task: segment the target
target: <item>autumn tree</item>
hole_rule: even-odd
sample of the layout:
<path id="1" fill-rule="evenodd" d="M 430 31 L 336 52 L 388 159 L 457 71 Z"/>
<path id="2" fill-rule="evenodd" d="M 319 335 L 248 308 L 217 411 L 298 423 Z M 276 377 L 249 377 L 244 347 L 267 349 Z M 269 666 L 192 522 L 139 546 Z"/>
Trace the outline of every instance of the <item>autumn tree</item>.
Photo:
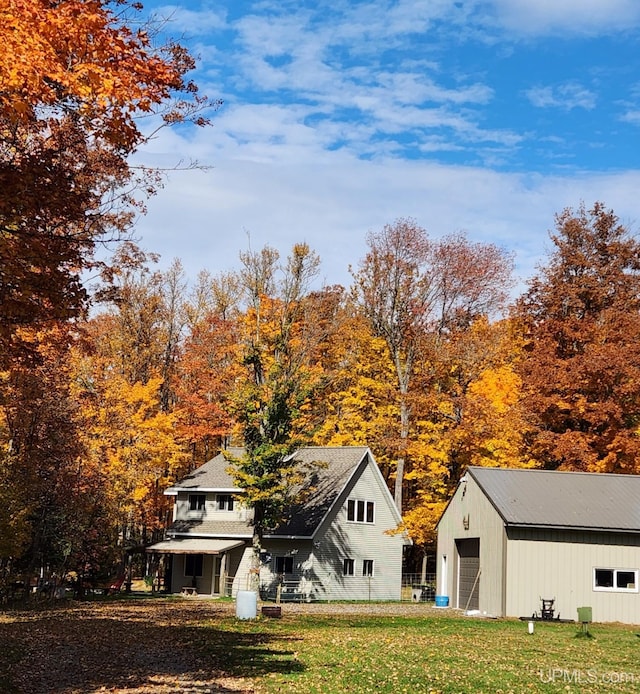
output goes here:
<path id="1" fill-rule="evenodd" d="M 174 378 L 175 412 L 177 419 L 177 433 L 189 449 L 193 466 L 204 463 L 214 455 L 232 435 L 234 427 L 233 412 L 233 398 L 235 385 L 242 372 L 237 315 L 233 320 L 224 318 L 219 314 L 211 310 L 192 326 L 181 348 Z"/>
<path id="2" fill-rule="evenodd" d="M 175 43 L 156 50 L 142 27 L 134 30 L 138 5 L 121 0 L 111 3 L 104 0 L 8 0 L 0 10 L 0 85 L 0 266 L 0 352 L 6 360 L 16 345 L 15 327 L 40 321 L 64 319 L 80 315 L 88 299 L 80 275 L 93 262 L 96 244 L 121 236 L 127 229 L 140 202 L 135 191 L 151 192 L 155 186 L 154 174 L 130 166 L 127 157 L 142 146 L 151 134 L 140 129 L 138 115 L 157 116 L 157 126 L 189 120 L 205 124 L 197 112 L 208 104 L 184 76 L 194 65 L 186 51 Z"/>
<path id="3" fill-rule="evenodd" d="M 410 219 L 399 219 L 393 224 L 387 224 L 380 232 L 368 234 L 369 250 L 354 274 L 356 295 L 374 334 L 385 340 L 395 373 L 399 419 L 397 426 L 395 500 L 398 508 L 402 509 L 407 451 L 411 426 L 411 384 L 418 361 L 432 362 L 448 332 L 468 326 L 477 318 L 495 312 L 505 300 L 510 281 L 512 262 L 507 254 L 492 244 L 470 243 L 463 234 L 456 234 L 436 240 L 430 239 L 425 230 Z"/>
<path id="4" fill-rule="evenodd" d="M 440 361 L 420 364 L 415 373 L 415 389 L 411 403 L 417 414 L 408 451 L 413 463 L 407 479 L 412 491 L 403 520 L 414 542 L 423 546 L 432 544 L 435 539 L 435 525 L 468 465 L 496 467 L 531 467 L 536 465 L 527 448 L 527 435 L 530 430 L 522 402 L 522 380 L 517 368 L 522 357 L 522 341 L 516 327 L 509 320 L 491 321 L 482 316 L 467 328 L 449 334 L 438 355 Z"/>
<path id="5" fill-rule="evenodd" d="M 46 523 L 40 535 L 65 541 L 70 536 L 59 529 L 72 526 L 70 517 L 47 511 L 62 491 L 78 489 L 79 479 L 70 475 L 69 459 L 79 456 L 83 445 L 73 420 L 66 386 L 53 378 L 53 372 L 39 374 L 49 389 L 38 395 L 38 372 L 48 363 L 41 352 L 51 341 L 39 342 L 64 321 L 82 318 L 89 298 L 82 281 L 84 271 L 96 264 L 95 250 L 99 245 L 125 238 L 136 215 L 143 209 L 143 197 L 153 192 L 159 180 L 157 171 L 131 166 L 129 156 L 141 148 L 157 128 L 180 122 L 206 123 L 199 112 L 210 104 L 198 95 L 196 86 L 184 78 L 194 64 L 187 52 L 175 43 L 156 48 L 136 18 L 140 5 L 122 0 L 61 0 L 7 0 L 0 8 L 0 178 L 0 368 L 10 376 L 0 382 L 0 408 L 5 414 L 9 434 L 1 443 L 7 454 L 2 465 L 12 465 L 11 480 L 42 483 L 39 508 Z M 78 522 L 91 520 L 90 509 L 79 500 L 95 498 L 87 488 L 76 504 Z M 35 557 L 47 543 L 32 537 L 27 556 Z M 77 332 L 67 328 L 59 333 L 72 344 Z M 0 494 L 20 499 L 21 487 Z M 143 130 L 138 117 L 145 116 L 150 127 Z M 30 378 L 24 370 L 26 363 L 33 365 Z M 83 482 L 97 479 L 87 472 Z M 46 474 L 37 475 L 48 464 Z"/>
<path id="6" fill-rule="evenodd" d="M 399 414 L 394 384 L 395 374 L 384 337 L 374 335 L 368 322 L 348 295 L 341 290 L 338 303 L 331 315 L 331 327 L 319 360 L 322 367 L 322 387 L 318 396 L 304 413 L 301 422 L 312 435 L 312 444 L 326 446 L 368 446 L 376 451 L 376 459 L 386 480 L 392 474 L 391 464 L 394 458 L 397 423 Z"/>
<path id="7" fill-rule="evenodd" d="M 235 416 L 239 424 L 246 452 L 244 458 L 234 461 L 237 485 L 245 491 L 247 501 L 254 511 L 254 547 L 258 552 L 264 531 L 281 521 L 283 510 L 291 500 L 294 486 L 300 478 L 294 464 L 287 461 L 287 456 L 302 440 L 296 436 L 295 422 L 311 393 L 317 376 L 311 357 L 316 336 L 313 311 L 314 303 L 308 299 L 309 289 L 318 272 L 319 258 L 306 244 L 296 244 L 285 264 L 280 265 L 278 252 L 267 246 L 259 252 L 248 251 L 241 255 L 242 266 L 241 275 L 247 298 L 247 309 L 243 317 L 241 330 L 242 360 L 244 371 L 236 396 Z"/>
<path id="8" fill-rule="evenodd" d="M 520 373 L 526 389 L 526 402 L 535 430 L 531 445 L 532 452 L 547 468 L 607 472 L 638 472 L 640 408 L 640 342 L 640 244 L 613 212 L 597 202 L 589 211 L 582 205 L 576 210 L 566 209 L 556 217 L 555 231 L 551 233 L 553 252 L 517 305 L 517 318 L 521 321 L 526 341 L 527 358 L 522 362 Z"/>
<path id="9" fill-rule="evenodd" d="M 1 429 L 6 429 L 7 438 L 0 442 L 0 472 L 3 484 L 2 493 L 8 503 L 0 509 L 0 525 L 11 527 L 14 535 L 10 544 L 5 541 L 1 549 L 0 562 L 10 567 L 12 574 L 21 573 L 27 581 L 34 576 L 55 574 L 60 580 L 70 571 L 82 574 L 98 572 L 108 564 L 112 538 L 105 523 L 104 489 L 85 461 L 85 450 L 78 432 L 82 424 L 79 402 L 72 396 L 68 326 L 60 324 L 44 331 L 21 327 L 20 339 L 31 344 L 28 356 L 3 373 L 3 391 L 7 397 L 0 411 Z"/>
<path id="10" fill-rule="evenodd" d="M 76 350 L 74 379 L 76 396 L 83 404 L 82 413 L 86 421 L 81 430 L 88 458 L 105 474 L 105 488 L 111 491 L 112 522 L 117 525 L 120 546 L 144 543 L 153 539 L 166 520 L 167 502 L 163 490 L 186 470 L 187 462 L 179 432 L 179 416 L 175 410 L 177 361 L 187 315 L 184 307 L 186 288 L 180 263 L 175 262 L 166 272 L 152 271 L 153 258 L 126 242 L 118 251 L 109 273 L 107 286 L 99 293 L 103 310 L 82 326 L 90 349 Z"/>

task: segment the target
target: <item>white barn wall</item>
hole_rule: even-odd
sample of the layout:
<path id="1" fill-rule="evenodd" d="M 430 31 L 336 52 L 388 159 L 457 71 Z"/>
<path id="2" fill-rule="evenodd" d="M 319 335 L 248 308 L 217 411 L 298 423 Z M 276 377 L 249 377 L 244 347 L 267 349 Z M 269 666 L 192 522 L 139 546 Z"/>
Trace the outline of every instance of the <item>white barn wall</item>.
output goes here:
<path id="1" fill-rule="evenodd" d="M 455 540 L 479 538 L 480 546 L 479 611 L 495 616 L 504 615 L 503 591 L 504 581 L 505 529 L 500 516 L 473 479 L 467 475 L 467 482 L 459 485 L 438 524 L 437 561 L 438 583 L 437 591 L 439 595 L 448 595 L 450 607 L 464 609 L 465 604 L 459 604 L 458 593 L 458 556 Z M 443 577 L 443 556 L 447 557 L 446 585 L 442 585 Z"/>
<path id="2" fill-rule="evenodd" d="M 597 591 L 593 589 L 593 568 L 640 569 L 640 536 L 586 531 L 543 531 L 514 529 L 507 531 L 510 537 L 507 556 L 507 568 L 506 615 L 514 617 L 527 616 L 540 609 L 540 598 L 555 599 L 554 609 L 561 618 L 577 619 L 577 607 L 592 606 L 594 621 L 635 623 L 640 625 L 640 592 Z"/>

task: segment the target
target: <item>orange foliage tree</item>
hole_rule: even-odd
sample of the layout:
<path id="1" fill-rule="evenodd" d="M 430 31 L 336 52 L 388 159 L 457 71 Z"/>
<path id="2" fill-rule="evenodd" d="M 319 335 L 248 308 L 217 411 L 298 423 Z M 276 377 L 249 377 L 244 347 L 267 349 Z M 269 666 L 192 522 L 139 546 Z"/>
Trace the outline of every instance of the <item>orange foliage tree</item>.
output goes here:
<path id="1" fill-rule="evenodd" d="M 80 280 L 82 270 L 92 262 L 95 244 L 121 234 L 132 221 L 131 205 L 135 205 L 136 175 L 126 159 L 149 137 L 137 126 L 136 115 L 157 113 L 161 124 L 189 119 L 204 124 L 196 112 L 207 104 L 184 76 L 194 63 L 179 45 L 154 50 L 144 30 L 131 29 L 134 18 L 126 15 L 140 7 L 120 0 L 111 3 L 100 0 L 6 0 L 0 8 L 0 191 L 0 264 L 4 270 L 0 278 L 0 336 L 3 356 L 10 356 L 15 326 L 51 319 L 63 319 L 81 314 L 87 298 Z M 153 190 L 153 179 L 147 178 L 145 192 Z"/>
<path id="2" fill-rule="evenodd" d="M 463 234 L 454 234 L 438 240 L 430 239 L 425 230 L 410 219 L 399 219 L 393 224 L 387 224 L 379 233 L 370 233 L 368 237 L 369 250 L 354 274 L 356 292 L 362 311 L 375 335 L 384 339 L 395 374 L 395 385 L 399 420 L 397 425 L 395 499 L 397 507 L 402 510 L 405 482 L 405 468 L 409 471 L 407 456 L 412 424 L 412 383 L 418 363 L 438 358 L 438 350 L 448 334 L 469 325 L 477 318 L 497 310 L 503 304 L 510 281 L 512 262 L 510 256 L 492 244 L 470 243 Z"/>
<path id="3" fill-rule="evenodd" d="M 431 545 L 435 538 L 435 526 L 460 477 L 468 465 L 499 467 L 531 467 L 535 465 L 527 449 L 529 427 L 522 403 L 522 382 L 517 370 L 522 353 L 521 340 L 513 324 L 507 320 L 491 323 L 485 318 L 480 318 L 464 330 L 449 333 L 447 342 L 440 347 L 438 363 L 426 361 L 416 375 L 416 393 L 413 404 L 418 414 L 409 449 L 414 465 L 407 476 L 413 492 L 403 521 L 417 544 Z"/>
<path id="4" fill-rule="evenodd" d="M 591 209 L 566 210 L 557 216 L 555 233 L 550 234 L 554 247 L 547 264 L 532 282 L 529 290 L 519 301 L 517 315 L 523 326 L 527 359 L 522 360 L 520 371 L 526 390 L 525 403 L 535 429 L 531 451 L 546 467 L 604 472 L 637 472 L 640 453 L 640 342 L 640 243 L 619 221 L 615 214 L 599 202 Z"/>
<path id="5" fill-rule="evenodd" d="M 99 573 L 110 565 L 114 537 L 110 532 L 104 486 L 94 468 L 87 462 L 79 431 L 83 423 L 79 404 L 72 390 L 68 326 L 61 324 L 42 330 L 20 328 L 20 339 L 31 346 L 27 356 L 2 374 L 3 393 L 6 397 L 0 412 L 7 438 L 1 442 L 0 472 L 12 494 L 0 510 L 0 526 L 10 526 L 14 533 L 11 547 L 3 543 L 0 564 L 14 574 L 22 573 L 26 580 L 46 570 L 61 579 L 71 569 L 82 575 Z"/>

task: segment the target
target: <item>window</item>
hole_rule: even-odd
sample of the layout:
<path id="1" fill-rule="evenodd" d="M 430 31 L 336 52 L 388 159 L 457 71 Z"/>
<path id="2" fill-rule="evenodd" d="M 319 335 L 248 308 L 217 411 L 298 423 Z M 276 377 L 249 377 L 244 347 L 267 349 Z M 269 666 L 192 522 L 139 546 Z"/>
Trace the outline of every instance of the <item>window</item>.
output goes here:
<path id="1" fill-rule="evenodd" d="M 232 495 L 217 495 L 217 504 L 218 510 L 225 511 L 223 510 L 229 511 L 233 511 L 234 505 L 234 499 Z"/>
<path id="2" fill-rule="evenodd" d="M 276 574 L 284 574 L 293 572 L 293 557 L 289 556 L 277 556 L 275 559 Z"/>
<path id="3" fill-rule="evenodd" d="M 352 499 L 348 499 L 347 504 L 347 520 L 352 522 L 367 523 L 374 524 L 374 501 L 369 501 Z"/>
<path id="4" fill-rule="evenodd" d="M 206 495 L 202 494 L 189 494 L 189 511 L 203 511 L 205 508 Z"/>
<path id="5" fill-rule="evenodd" d="M 343 561 L 343 576 L 354 576 L 354 560 L 350 558 L 345 558 Z"/>
<path id="6" fill-rule="evenodd" d="M 374 560 L 369 559 L 365 559 L 363 562 L 362 575 L 365 577 L 372 577 L 374 574 Z"/>
<path id="7" fill-rule="evenodd" d="M 593 589 L 597 591 L 618 591 L 638 592 L 638 570 L 601 568 L 594 568 L 594 580 Z"/>
<path id="8" fill-rule="evenodd" d="M 185 576 L 194 577 L 201 577 L 203 568 L 203 554 L 187 554 L 185 557 Z"/>

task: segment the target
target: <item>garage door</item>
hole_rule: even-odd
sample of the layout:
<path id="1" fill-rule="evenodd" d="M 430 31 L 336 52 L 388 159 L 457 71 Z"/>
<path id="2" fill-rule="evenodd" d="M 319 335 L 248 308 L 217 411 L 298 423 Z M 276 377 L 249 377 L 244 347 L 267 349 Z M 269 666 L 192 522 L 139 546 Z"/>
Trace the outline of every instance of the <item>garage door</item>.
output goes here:
<path id="1" fill-rule="evenodd" d="M 462 609 L 475 610 L 479 609 L 479 596 L 480 578 L 479 573 L 480 565 L 479 538 L 470 538 L 456 541 L 459 560 L 458 603 L 458 607 Z"/>

